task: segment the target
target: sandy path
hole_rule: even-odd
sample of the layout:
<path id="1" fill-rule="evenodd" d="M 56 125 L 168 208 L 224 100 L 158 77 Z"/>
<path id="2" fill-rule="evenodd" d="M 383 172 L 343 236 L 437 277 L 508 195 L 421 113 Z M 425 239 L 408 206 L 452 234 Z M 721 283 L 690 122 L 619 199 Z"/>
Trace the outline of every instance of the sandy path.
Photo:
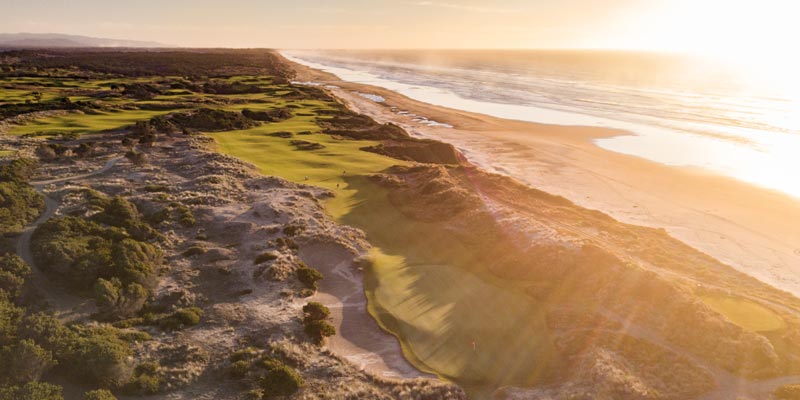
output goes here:
<path id="1" fill-rule="evenodd" d="M 434 377 L 418 370 L 405 359 L 397 338 L 381 329 L 375 320 L 368 312 L 362 273 L 358 273 L 351 262 L 352 256 L 347 254 L 340 246 L 322 244 L 318 245 L 312 244 L 301 247 L 300 258 L 322 272 L 324 278 L 320 283 L 320 291 L 308 300 L 320 302 L 330 308 L 334 326 L 338 334 L 328 340 L 327 347 L 336 354 L 346 359 L 364 371 L 386 378 L 403 378 Z"/>
<path id="2" fill-rule="evenodd" d="M 91 314 L 94 310 L 94 302 L 90 299 L 80 297 L 70 294 L 46 276 L 41 269 L 36 266 L 31 249 L 31 238 L 36 228 L 47 221 L 55 215 L 59 203 L 44 193 L 44 187 L 48 185 L 84 179 L 104 173 L 113 167 L 121 158 L 109 159 L 102 168 L 89 173 L 61 178 L 32 182 L 33 188 L 44 196 L 45 209 L 38 219 L 24 229 L 16 245 L 16 253 L 31 266 L 33 282 L 55 313 L 58 319 L 66 322 L 73 321 Z"/>
<path id="3" fill-rule="evenodd" d="M 465 153 L 470 161 L 489 171 L 504 174 L 542 190 L 563 196 L 582 206 L 603 211 L 623 222 L 666 229 L 672 236 L 736 268 L 776 287 L 800 295 L 800 200 L 774 191 L 759 188 L 728 178 L 693 169 L 670 167 L 639 158 L 608 151 L 594 145 L 592 139 L 625 133 L 609 129 L 547 125 L 501 119 L 422 103 L 385 89 L 341 81 L 329 74 L 298 65 L 298 80 L 329 83 L 338 86 L 330 91 L 355 110 L 383 122 L 392 122 L 402 126 L 413 134 L 452 143 Z M 453 125 L 452 129 L 427 126 L 398 113 L 398 109 Z M 387 100 L 382 104 L 358 96 L 354 91 L 379 95 Z"/>

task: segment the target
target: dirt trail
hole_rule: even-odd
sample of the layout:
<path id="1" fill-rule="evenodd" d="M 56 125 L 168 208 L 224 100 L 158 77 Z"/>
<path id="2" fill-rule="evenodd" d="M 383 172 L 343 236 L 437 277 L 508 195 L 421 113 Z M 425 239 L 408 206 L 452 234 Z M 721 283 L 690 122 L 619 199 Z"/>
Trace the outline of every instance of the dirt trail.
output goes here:
<path id="1" fill-rule="evenodd" d="M 65 322 L 77 320 L 94 312 L 94 304 L 92 300 L 72 295 L 63 288 L 48 278 L 41 269 L 36 266 L 31 249 L 31 238 L 36 228 L 54 216 L 60 204 L 44 192 L 44 188 L 48 185 L 84 179 L 107 172 L 122 158 L 117 157 L 108 160 L 103 167 L 93 172 L 66 177 L 32 182 L 33 188 L 44 196 L 45 209 L 38 219 L 24 229 L 17 243 L 16 250 L 17 254 L 31 266 L 33 282 L 55 313 L 57 318 Z"/>

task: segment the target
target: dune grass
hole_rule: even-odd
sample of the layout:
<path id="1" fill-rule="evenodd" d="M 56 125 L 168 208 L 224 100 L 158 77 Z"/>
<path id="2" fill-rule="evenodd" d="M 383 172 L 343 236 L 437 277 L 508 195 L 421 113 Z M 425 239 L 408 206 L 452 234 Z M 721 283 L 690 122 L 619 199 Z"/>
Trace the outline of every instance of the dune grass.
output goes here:
<path id="1" fill-rule="evenodd" d="M 729 320 L 745 329 L 756 332 L 767 332 L 779 330 L 785 327 L 785 322 L 781 317 L 771 310 L 752 301 L 743 298 L 719 295 L 705 295 L 700 297 L 710 308 L 726 317 Z"/>

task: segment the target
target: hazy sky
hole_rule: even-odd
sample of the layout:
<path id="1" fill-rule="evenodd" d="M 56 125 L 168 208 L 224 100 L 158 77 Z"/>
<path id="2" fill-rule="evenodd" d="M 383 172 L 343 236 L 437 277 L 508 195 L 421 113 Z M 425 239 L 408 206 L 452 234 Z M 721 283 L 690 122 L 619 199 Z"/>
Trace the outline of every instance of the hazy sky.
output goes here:
<path id="1" fill-rule="evenodd" d="M 793 1 L 785 0 L 509 0 L 505 1 L 441 0 L 227 0 L 147 0 L 125 1 L 91 0 L 49 1 L 41 0 L 0 0 L 0 32 L 55 32 L 124 39 L 149 40 L 183 46 L 307 48 L 628 48 L 681 51 L 714 52 L 742 49 L 763 50 L 766 41 L 771 49 L 799 33 L 793 19 L 797 14 Z"/>

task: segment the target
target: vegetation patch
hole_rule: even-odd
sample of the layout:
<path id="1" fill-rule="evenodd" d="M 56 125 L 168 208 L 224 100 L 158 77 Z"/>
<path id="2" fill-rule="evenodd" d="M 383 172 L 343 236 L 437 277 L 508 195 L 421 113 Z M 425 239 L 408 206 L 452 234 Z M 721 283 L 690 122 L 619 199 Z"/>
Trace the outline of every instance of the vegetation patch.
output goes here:
<path id="1" fill-rule="evenodd" d="M 765 307 L 754 302 L 743 298 L 719 295 L 706 295 L 700 297 L 706 305 L 715 311 L 721 314 L 737 325 L 745 329 L 756 332 L 766 332 L 779 330 L 785 327 L 785 322 L 779 315 Z"/>

